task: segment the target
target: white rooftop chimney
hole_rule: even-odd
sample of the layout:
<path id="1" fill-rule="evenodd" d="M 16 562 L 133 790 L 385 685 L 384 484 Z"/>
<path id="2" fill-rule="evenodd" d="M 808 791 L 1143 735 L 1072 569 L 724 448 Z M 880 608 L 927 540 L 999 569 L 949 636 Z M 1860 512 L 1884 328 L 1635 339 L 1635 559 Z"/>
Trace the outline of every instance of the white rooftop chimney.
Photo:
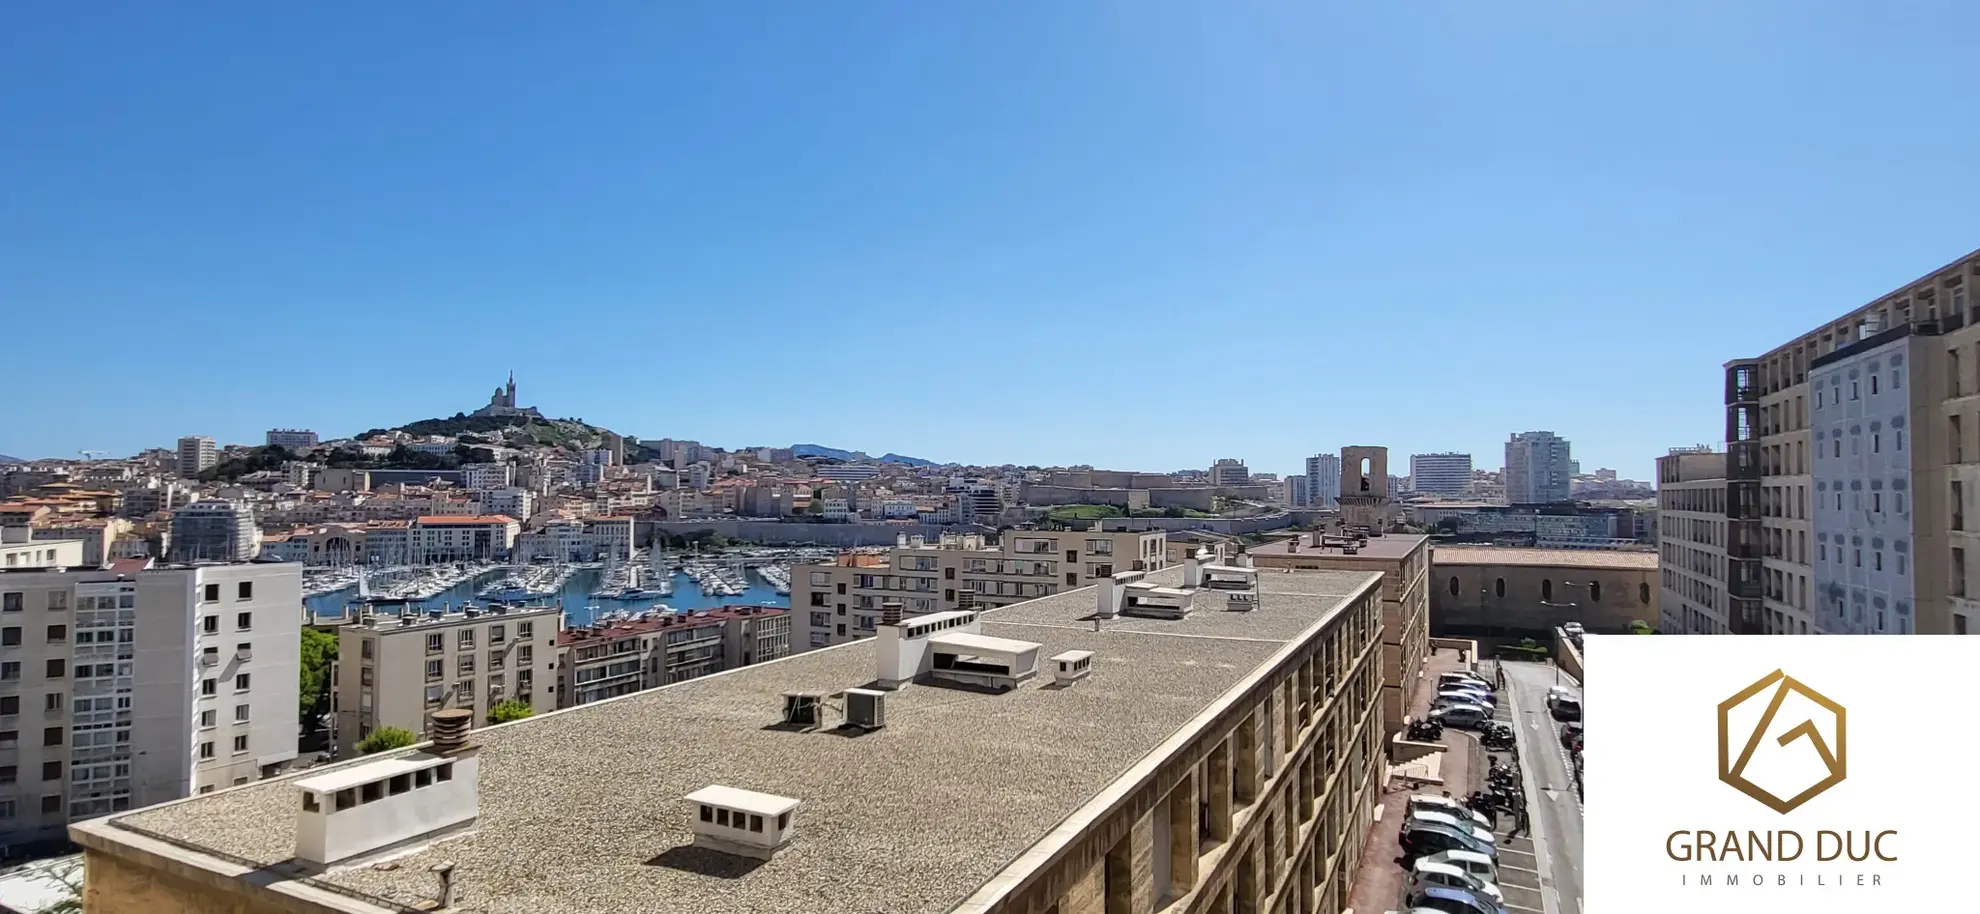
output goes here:
<path id="1" fill-rule="evenodd" d="M 302 796 L 297 818 L 296 857 L 305 863 L 324 866 L 427 836 L 474 821 L 478 815 L 478 762 L 476 750 L 469 748 L 454 754 L 419 753 L 345 768 L 294 782 Z"/>
<path id="2" fill-rule="evenodd" d="M 1198 554 L 1192 554 L 1185 559 L 1182 586 L 1186 589 L 1193 589 L 1201 586 L 1202 574 L 1201 570 L 1202 562 Z"/>
<path id="3" fill-rule="evenodd" d="M 1061 653 L 1050 658 L 1054 666 L 1054 678 L 1056 683 L 1062 686 L 1068 686 L 1090 674 L 1093 651 L 1075 650 Z"/>
<path id="4" fill-rule="evenodd" d="M 767 860 L 795 837 L 794 812 L 801 804 L 800 800 L 712 784 L 683 797 L 693 806 L 691 820 L 695 846 L 734 855 Z"/>

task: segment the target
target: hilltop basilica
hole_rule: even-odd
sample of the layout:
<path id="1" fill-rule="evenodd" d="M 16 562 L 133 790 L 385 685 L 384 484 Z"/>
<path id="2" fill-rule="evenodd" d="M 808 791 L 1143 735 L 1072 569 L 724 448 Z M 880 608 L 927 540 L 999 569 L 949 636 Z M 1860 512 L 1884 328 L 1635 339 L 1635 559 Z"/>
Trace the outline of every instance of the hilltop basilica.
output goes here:
<path id="1" fill-rule="evenodd" d="M 495 417 L 526 416 L 536 418 L 543 418 L 540 412 L 534 407 L 523 408 L 517 406 L 516 385 L 511 371 L 506 387 L 496 387 L 487 406 L 477 410 L 470 415 L 477 417 Z"/>

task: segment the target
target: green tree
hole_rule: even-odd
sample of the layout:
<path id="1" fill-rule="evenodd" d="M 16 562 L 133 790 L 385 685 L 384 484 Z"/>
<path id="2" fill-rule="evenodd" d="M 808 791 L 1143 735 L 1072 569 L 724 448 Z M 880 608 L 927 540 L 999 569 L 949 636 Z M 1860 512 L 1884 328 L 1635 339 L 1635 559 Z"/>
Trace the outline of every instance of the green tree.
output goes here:
<path id="1" fill-rule="evenodd" d="M 417 736 L 409 730 L 393 726 L 384 726 L 374 730 L 356 746 L 359 755 L 368 755 L 411 746 L 417 742 Z"/>
<path id="2" fill-rule="evenodd" d="M 488 718 L 490 724 L 499 724 L 527 718 L 533 715 L 534 711 L 532 706 L 517 699 L 511 698 L 497 703 L 491 708 Z"/>
<path id="3" fill-rule="evenodd" d="M 1632 634 L 1644 635 L 1655 634 L 1655 629 L 1642 620 L 1632 620 L 1630 624 L 1630 630 Z"/>
<path id="4" fill-rule="evenodd" d="M 299 699 L 300 724 L 303 734 L 313 731 L 322 715 L 328 712 L 330 700 L 331 668 L 338 655 L 338 637 L 333 633 L 305 627 L 301 632 Z"/>

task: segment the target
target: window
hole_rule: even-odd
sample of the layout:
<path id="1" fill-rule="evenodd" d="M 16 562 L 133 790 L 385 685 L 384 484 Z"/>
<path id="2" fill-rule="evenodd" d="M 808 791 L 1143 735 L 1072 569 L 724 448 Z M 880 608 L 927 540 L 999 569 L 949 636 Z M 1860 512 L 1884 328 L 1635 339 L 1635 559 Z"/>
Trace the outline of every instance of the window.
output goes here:
<path id="1" fill-rule="evenodd" d="M 249 581 L 240 581 L 237 586 L 237 600 L 251 600 L 253 595 L 253 582 Z"/>
<path id="2" fill-rule="evenodd" d="M 1873 511 L 1882 512 L 1881 492 L 1873 492 Z"/>
<path id="3" fill-rule="evenodd" d="M 1541 583 L 1541 592 L 1543 601 L 1551 601 L 1553 598 L 1553 587 L 1551 579 L 1543 579 Z"/>
<path id="4" fill-rule="evenodd" d="M 63 773 L 63 762 L 59 761 L 44 761 L 42 768 L 42 781 L 58 781 L 62 779 Z"/>
<path id="5" fill-rule="evenodd" d="M 17 782 L 18 774 L 17 766 L 10 765 L 0 766 L 0 784 L 12 784 Z"/>
<path id="6" fill-rule="evenodd" d="M 41 812 L 45 814 L 54 813 L 58 813 L 62 810 L 63 797 L 60 795 L 47 795 L 42 797 L 41 802 Z"/>
<path id="7" fill-rule="evenodd" d="M 251 706 L 247 704 L 237 704 L 234 710 L 234 718 L 235 722 L 246 722 L 250 720 L 250 710 Z"/>
<path id="8" fill-rule="evenodd" d="M 1495 580 L 1495 597 L 1502 598 L 1505 596 L 1506 588 L 1505 578 L 1501 577 Z"/>
<path id="9" fill-rule="evenodd" d="M 1650 601 L 1650 589 L 1647 583 L 1639 584 L 1639 598 L 1640 602 L 1647 605 Z"/>
<path id="10" fill-rule="evenodd" d="M 459 675 L 472 675 L 476 668 L 475 655 L 470 653 L 465 653 L 458 656 L 457 663 L 457 671 Z"/>
<path id="11" fill-rule="evenodd" d="M 20 592 L 8 592 L 0 595 L 0 611 L 9 612 L 22 612 L 24 608 L 24 594 Z"/>
<path id="12" fill-rule="evenodd" d="M 1963 597 L 1967 595 L 1965 551 L 1962 547 L 1952 547 L 1951 552 L 1951 591 L 1953 596 Z"/>
<path id="13" fill-rule="evenodd" d="M 242 612 L 237 614 L 236 626 L 238 630 L 247 631 L 252 629 L 252 612 Z"/>
<path id="14" fill-rule="evenodd" d="M 752 814 L 748 816 L 749 828 L 750 831 L 759 833 L 763 831 L 763 817 L 760 815 Z"/>
<path id="15" fill-rule="evenodd" d="M 444 644 L 443 635 L 439 633 L 429 633 L 426 640 L 426 653 L 440 653 L 444 652 Z M 369 647 L 369 642 L 366 642 L 366 646 Z"/>
<path id="16" fill-rule="evenodd" d="M 218 602 L 220 599 L 220 585 L 216 583 L 203 585 L 203 602 Z"/>
<path id="17" fill-rule="evenodd" d="M 64 728 L 59 726 L 44 728 L 44 740 L 43 745 L 46 747 L 63 745 L 64 741 Z"/>
<path id="18" fill-rule="evenodd" d="M 425 666 L 425 679 L 428 681 L 436 681 L 444 678 L 444 672 L 443 661 L 438 659 L 427 660 Z"/>
<path id="19" fill-rule="evenodd" d="M 1949 461 L 1956 463 L 1963 463 L 1963 438 L 1961 418 L 1958 414 L 1948 417 L 1949 427 L 1948 439 L 1949 453 Z"/>
<path id="20" fill-rule="evenodd" d="M 63 709 L 66 703 L 65 694 L 60 692 L 44 693 L 44 711 L 59 711 Z"/>
<path id="21" fill-rule="evenodd" d="M 1878 393 L 1878 386 L 1879 376 L 1875 374 L 1871 374 L 1868 379 L 1869 381 L 1870 394 L 1874 395 Z"/>
<path id="22" fill-rule="evenodd" d="M 1881 439 L 1881 435 L 1873 432 L 1872 439 L 1872 453 L 1880 453 L 1881 449 L 1880 447 Z"/>
<path id="23" fill-rule="evenodd" d="M 1459 593 L 1460 587 L 1458 578 L 1455 576 L 1451 576 L 1448 582 L 1448 588 L 1451 595 L 1456 597 Z"/>
<path id="24" fill-rule="evenodd" d="M 492 646 L 503 645 L 506 641 L 506 626 L 501 624 L 495 624 L 490 627 L 489 634 L 489 644 Z"/>
<path id="25" fill-rule="evenodd" d="M 249 749 L 249 737 L 244 734 L 235 737 L 233 741 L 233 753 L 246 753 Z"/>
<path id="26" fill-rule="evenodd" d="M 0 645 L 13 646 L 22 644 L 22 627 L 10 626 L 0 629 Z"/>
<path id="27" fill-rule="evenodd" d="M 45 677 L 51 679 L 57 679 L 64 678 L 66 674 L 66 660 L 57 658 L 46 660 Z"/>
<path id="28" fill-rule="evenodd" d="M 202 633 L 207 634 L 213 634 L 219 632 L 219 620 L 217 615 L 207 615 L 202 618 Z"/>
<path id="29" fill-rule="evenodd" d="M 66 625 L 47 625 L 46 637 L 48 643 L 65 643 L 68 639 L 68 631 Z"/>
<path id="30" fill-rule="evenodd" d="M 215 757 L 214 742 L 207 741 L 200 744 L 197 756 L 201 759 L 211 759 Z"/>
<path id="31" fill-rule="evenodd" d="M 215 679 L 209 678 L 203 680 L 201 684 L 201 695 L 209 697 L 217 694 L 217 683 Z"/>
<path id="32" fill-rule="evenodd" d="M 533 648 L 528 645 L 522 645 L 517 652 L 517 659 L 519 665 L 527 666 L 533 662 Z"/>
<path id="33" fill-rule="evenodd" d="M 533 637 L 533 621 L 523 621 L 517 623 L 517 635 L 519 639 L 527 639 Z"/>
<path id="34" fill-rule="evenodd" d="M 475 646 L 476 641 L 475 636 L 475 630 L 471 628 L 464 628 L 459 631 L 457 638 L 457 648 L 471 651 Z"/>
<path id="35" fill-rule="evenodd" d="M 207 709 L 200 712 L 199 726 L 202 728 L 210 728 L 216 726 L 217 722 L 217 716 L 215 711 L 211 709 Z"/>
<path id="36" fill-rule="evenodd" d="M 1601 598 L 1601 586 L 1599 581 L 1590 582 L 1589 589 L 1591 602 L 1599 602 Z"/>
<path id="37" fill-rule="evenodd" d="M 10 696 L 0 696 L 0 715 L 17 715 L 20 711 L 20 701 L 19 696 L 8 695 Z"/>
<path id="38" fill-rule="evenodd" d="M 235 691 L 244 691 L 249 690 L 251 682 L 250 673 L 239 673 L 235 678 Z"/>
<path id="39" fill-rule="evenodd" d="M 1873 570 L 1882 570 L 1883 566 L 1881 555 L 1881 551 L 1873 551 Z"/>

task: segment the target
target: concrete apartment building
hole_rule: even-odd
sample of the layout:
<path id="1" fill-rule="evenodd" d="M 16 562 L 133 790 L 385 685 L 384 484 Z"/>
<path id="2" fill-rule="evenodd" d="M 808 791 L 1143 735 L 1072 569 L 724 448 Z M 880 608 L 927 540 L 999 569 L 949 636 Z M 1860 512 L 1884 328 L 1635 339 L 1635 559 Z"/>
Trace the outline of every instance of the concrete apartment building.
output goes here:
<path id="1" fill-rule="evenodd" d="M 1658 461 L 1658 528 L 1660 589 L 1658 631 L 1671 634 L 1720 634 L 1729 632 L 1729 595 L 1725 586 L 1728 564 L 1726 455 L 1706 447 L 1674 449 Z"/>
<path id="2" fill-rule="evenodd" d="M 376 762 L 339 765 L 295 779 L 78 825 L 70 832 L 86 849 L 85 891 L 92 914 L 216 911 L 303 914 L 418 909 L 436 894 L 435 864 L 449 863 L 456 906 L 499 914 L 581 909 L 594 914 L 761 911 L 783 914 L 894 910 L 1021 914 L 1332 912 L 1344 910 L 1384 777 L 1379 576 L 1309 571 L 1259 575 L 1259 608 L 1247 613 L 1202 609 L 1171 620 L 1118 615 L 1093 626 L 1099 587 L 992 610 L 903 619 L 880 636 L 475 733 L 468 751 L 450 741 Z M 324 791 L 450 761 L 476 791 L 452 835 L 359 830 L 329 869 L 294 864 Z M 954 687 L 942 662 L 974 650 L 969 667 L 1008 682 L 1000 692 Z M 422 793 L 382 791 L 351 798 L 353 812 L 410 808 Z M 739 812 L 716 842 L 709 803 L 755 810 L 764 831 L 745 831 Z M 1175 568 L 1150 575 L 1146 583 L 1175 589 L 1182 577 Z M 392 868 L 363 865 L 396 840 Z M 879 727 L 840 728 L 848 715 Z"/>
<path id="3" fill-rule="evenodd" d="M 338 627 L 339 649 L 332 704 L 340 755 L 354 755 L 356 744 L 380 726 L 395 726 L 425 736 L 433 711 L 457 708 L 473 711 L 476 722 L 484 722 L 492 706 L 506 699 L 520 699 L 540 714 L 556 707 L 555 665 L 562 612 L 555 608 L 497 608 L 439 615 L 367 616 L 355 624 Z"/>
<path id="4" fill-rule="evenodd" d="M 279 447 L 291 452 L 307 451 L 317 447 L 319 443 L 318 435 L 314 431 L 302 429 L 270 429 L 265 434 L 265 447 Z"/>
<path id="5" fill-rule="evenodd" d="M 1473 458 L 1468 453 L 1443 452 L 1439 453 L 1412 455 L 1410 459 L 1411 489 L 1416 492 L 1451 497 L 1462 497 L 1472 484 Z"/>
<path id="6" fill-rule="evenodd" d="M 1548 504 L 1571 501 L 1570 487 L 1574 472 L 1569 442 L 1548 431 L 1531 431 L 1512 434 L 1505 447 L 1503 478 L 1508 503 L 1514 505 Z"/>
<path id="7" fill-rule="evenodd" d="M 999 545 L 988 545 L 980 534 L 943 534 L 935 543 L 903 534 L 884 559 L 871 553 L 847 552 L 828 564 L 796 565 L 792 571 L 793 635 L 801 649 L 819 647 L 874 635 L 881 620 L 883 599 L 901 599 L 909 616 L 960 608 L 1004 605 L 1086 586 L 1125 571 L 1157 570 L 1167 565 L 1163 531 L 1049 531 L 1016 529 L 1004 531 Z"/>
<path id="8" fill-rule="evenodd" d="M 1318 454 L 1306 459 L 1306 474 L 1308 481 L 1308 506 L 1329 509 L 1338 508 L 1342 467 L 1339 456 L 1332 454 Z"/>
<path id="9" fill-rule="evenodd" d="M 1969 506 L 1980 481 L 1980 306 L 1971 290 L 1980 277 L 1980 251 L 1925 275 L 1759 356 L 1726 363 L 1728 539 L 1732 547 L 1749 544 L 1756 558 L 1730 560 L 1727 588 L 1732 594 L 1727 628 L 1736 633 L 1971 633 L 1980 610 L 1980 582 L 1972 565 L 1980 540 Z"/>
<path id="10" fill-rule="evenodd" d="M 503 515 L 424 515 L 415 519 L 407 532 L 411 564 L 422 564 L 507 560 L 515 546 L 521 525 L 516 519 Z"/>
<path id="11" fill-rule="evenodd" d="M 1430 553 L 1428 535 L 1394 534 L 1361 537 L 1315 533 L 1303 533 L 1250 548 L 1245 552 L 1260 569 L 1291 569 L 1372 572 L 1382 574 L 1383 709 L 1386 733 L 1391 735 L 1401 729 L 1408 702 L 1429 652 L 1429 589 Z"/>
<path id="12" fill-rule="evenodd" d="M 181 477 L 192 478 L 216 465 L 218 461 L 218 452 L 214 439 L 207 436 L 186 436 L 177 440 L 177 472 Z"/>
<path id="13" fill-rule="evenodd" d="M 20 849 L 62 840 L 67 823 L 246 783 L 281 772 L 297 755 L 301 567 L 293 564 L 233 564 L 163 567 L 123 574 L 108 570 L 20 570 L 0 572 L 0 844 Z"/>
<path id="14" fill-rule="evenodd" d="M 679 614 L 658 613 L 654 617 L 561 631 L 557 638 L 557 707 L 567 708 L 671 684 L 737 667 L 779 659 L 791 653 L 790 613 L 780 608 L 741 606 Z"/>
<path id="15" fill-rule="evenodd" d="M 1250 484 L 1250 474 L 1246 465 L 1240 460 L 1232 458 L 1222 458 L 1216 460 L 1208 470 L 1209 484 L 1215 487 L 1242 487 Z"/>
<path id="16" fill-rule="evenodd" d="M 174 562 L 243 562 L 254 558 L 259 552 L 259 532 L 252 508 L 247 504 L 226 499 L 204 499 L 175 510 L 171 518 L 170 557 Z"/>
<path id="17" fill-rule="evenodd" d="M 31 528 L 24 526 L 0 527 L 0 570 L 81 567 L 83 563 L 85 545 L 79 540 L 41 540 L 33 538 Z"/>

